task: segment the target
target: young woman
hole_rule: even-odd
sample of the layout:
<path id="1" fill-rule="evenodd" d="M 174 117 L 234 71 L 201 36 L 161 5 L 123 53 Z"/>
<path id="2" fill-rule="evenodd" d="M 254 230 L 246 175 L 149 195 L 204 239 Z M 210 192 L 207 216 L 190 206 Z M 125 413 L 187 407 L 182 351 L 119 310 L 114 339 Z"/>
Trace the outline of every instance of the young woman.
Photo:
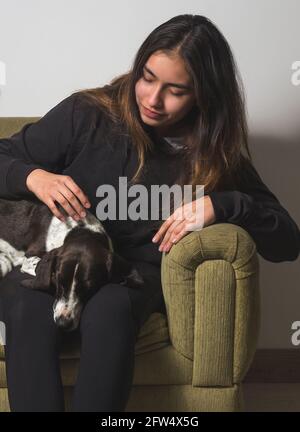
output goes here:
<path id="1" fill-rule="evenodd" d="M 258 252 L 266 259 L 275 262 L 296 260 L 299 253 L 299 229 L 289 214 L 263 182 L 253 166 L 247 142 L 248 136 L 242 87 L 230 47 L 220 32 L 210 20 L 200 15 L 179 15 L 162 24 L 150 33 L 137 52 L 132 69 L 104 87 L 79 91 L 63 100 L 36 123 L 29 124 L 10 138 L 0 140 L 0 197 L 38 199 L 45 203 L 57 218 L 62 218 L 58 203 L 75 219 L 82 217 L 86 207 L 95 214 L 99 200 L 96 189 L 103 184 L 113 185 L 118 193 L 119 177 L 127 177 L 131 184 L 143 184 L 150 191 L 151 185 L 204 185 L 204 226 L 221 222 L 235 223 L 247 230 L 256 243 Z M 129 397 L 134 367 L 134 346 L 139 329 L 152 312 L 164 306 L 160 277 L 161 251 L 170 251 L 171 245 L 187 234 L 187 220 L 174 218 L 175 211 L 168 219 L 159 224 L 153 220 L 108 219 L 103 222 L 114 243 L 117 252 L 136 263 L 147 282 L 144 289 L 138 292 L 117 284 L 106 284 L 85 306 L 80 321 L 81 353 L 79 372 L 72 401 L 72 411 L 124 411 Z M 61 337 L 52 319 L 52 298 L 43 293 L 27 290 L 20 285 L 22 275 L 16 267 L 1 281 L 0 292 L 7 335 L 5 350 L 9 399 L 12 411 L 64 411 L 63 391 L 59 367 L 59 349 Z M 121 197 L 116 192 L 117 208 Z"/>

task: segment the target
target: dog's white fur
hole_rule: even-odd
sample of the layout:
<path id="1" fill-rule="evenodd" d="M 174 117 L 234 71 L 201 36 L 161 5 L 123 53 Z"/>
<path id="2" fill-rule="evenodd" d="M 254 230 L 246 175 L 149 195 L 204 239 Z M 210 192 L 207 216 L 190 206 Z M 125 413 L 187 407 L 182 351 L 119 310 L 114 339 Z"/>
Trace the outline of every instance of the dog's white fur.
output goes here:
<path id="1" fill-rule="evenodd" d="M 0 268 L 2 272 L 3 276 L 9 272 L 15 266 L 21 265 L 23 262 L 25 253 L 16 249 L 3 239 L 0 239 Z"/>
<path id="2" fill-rule="evenodd" d="M 57 217 L 53 216 L 49 226 L 46 241 L 46 252 L 50 251 L 55 248 L 62 246 L 65 238 L 69 231 L 71 231 L 74 227 L 78 226 L 78 222 L 73 220 L 73 218 L 69 216 L 66 219 L 64 223 L 59 219 Z M 91 214 L 89 214 L 89 221 L 86 217 L 82 219 L 85 228 L 95 232 L 104 233 L 105 229 L 98 219 Z M 112 253 L 113 251 L 113 246 L 110 238 L 108 236 L 109 242 L 109 246 Z"/>
<path id="3" fill-rule="evenodd" d="M 21 272 L 30 274 L 34 276 L 36 275 L 35 270 L 37 265 L 41 258 L 36 256 L 27 258 L 25 255 L 24 251 L 17 250 L 3 239 L 0 239 L 0 269 L 2 272 L 3 277 L 16 266 L 21 265 Z M 79 223 L 69 216 L 65 218 L 64 222 L 59 219 L 55 216 L 53 216 L 49 225 L 46 237 L 46 251 L 48 252 L 63 245 L 65 237 L 73 228 L 79 226 Z M 90 213 L 85 218 L 81 219 L 83 227 L 92 231 L 102 233 L 106 231 L 100 221 L 93 215 Z M 108 238 L 110 251 L 113 252 L 113 245 L 109 235 Z"/>
<path id="4" fill-rule="evenodd" d="M 80 314 L 82 306 L 79 301 L 75 294 L 76 277 L 75 278 L 78 267 L 78 264 L 76 264 L 74 275 L 71 288 L 70 293 L 68 298 L 62 298 L 58 301 L 53 304 L 54 319 L 55 323 L 59 317 L 60 318 L 63 316 L 67 317 L 73 321 L 75 327 L 77 327 Z"/>

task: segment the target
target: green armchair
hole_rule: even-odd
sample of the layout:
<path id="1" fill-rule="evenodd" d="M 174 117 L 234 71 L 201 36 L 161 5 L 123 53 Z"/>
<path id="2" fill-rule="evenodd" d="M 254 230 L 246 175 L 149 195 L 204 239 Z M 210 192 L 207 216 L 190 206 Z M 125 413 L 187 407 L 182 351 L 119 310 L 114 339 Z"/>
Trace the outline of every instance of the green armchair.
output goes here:
<path id="1" fill-rule="evenodd" d="M 141 328 L 135 348 L 135 368 L 132 388 L 126 411 L 163 412 L 240 411 L 244 410 L 242 383 L 254 356 L 258 339 L 260 323 L 259 264 L 255 243 L 249 234 L 242 228 L 233 224 L 221 223 L 206 227 L 200 231 L 191 232 L 180 240 L 162 259 L 162 282 L 166 313 L 154 312 Z M 73 387 L 76 380 L 80 356 L 79 341 L 68 339 L 60 354 L 62 379 L 65 393 L 66 410 L 69 410 Z M 7 391 L 4 348 L 0 345 L 0 412 L 9 411 Z M 37 120 L 37 118 L 1 118 L 0 123 L 0 137 L 8 136 L 28 122 Z"/>

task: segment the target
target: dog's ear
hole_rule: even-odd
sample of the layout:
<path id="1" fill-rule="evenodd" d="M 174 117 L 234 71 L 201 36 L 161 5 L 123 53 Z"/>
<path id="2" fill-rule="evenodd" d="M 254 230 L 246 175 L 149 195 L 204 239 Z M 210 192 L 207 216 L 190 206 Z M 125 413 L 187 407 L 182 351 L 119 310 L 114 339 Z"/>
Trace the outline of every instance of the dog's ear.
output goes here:
<path id="1" fill-rule="evenodd" d="M 56 248 L 51 251 L 45 254 L 38 263 L 35 270 L 36 276 L 32 278 L 21 281 L 21 285 L 27 288 L 40 290 L 47 291 L 51 293 L 54 292 L 55 284 L 55 279 L 54 275 L 56 268 L 57 258 L 59 249 Z"/>
<path id="2" fill-rule="evenodd" d="M 139 288 L 144 282 L 144 281 L 140 273 L 138 272 L 136 268 L 132 267 L 131 266 L 131 270 L 129 274 L 124 276 L 124 281 L 121 282 L 122 285 L 125 285 L 132 288 Z"/>
<path id="3" fill-rule="evenodd" d="M 115 253 L 109 255 L 108 264 L 108 269 L 110 273 L 111 278 L 110 279 L 111 282 L 115 282 L 129 287 L 136 288 L 140 287 L 144 282 L 143 278 L 134 266 L 128 261 L 119 255 Z"/>

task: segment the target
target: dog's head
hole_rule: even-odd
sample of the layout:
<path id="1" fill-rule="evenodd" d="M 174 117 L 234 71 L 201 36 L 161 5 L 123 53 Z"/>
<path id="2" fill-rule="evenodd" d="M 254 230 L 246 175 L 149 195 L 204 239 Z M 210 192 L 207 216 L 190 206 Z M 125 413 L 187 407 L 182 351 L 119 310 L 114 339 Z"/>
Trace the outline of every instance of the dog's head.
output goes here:
<path id="1" fill-rule="evenodd" d="M 78 326 L 82 309 L 85 303 L 104 285 L 110 282 L 125 285 L 129 287 L 138 288 L 143 284 L 143 279 L 131 263 L 109 249 L 101 233 L 86 233 L 67 235 L 63 246 L 52 250 L 44 255 L 36 266 L 35 272 L 36 276 L 22 281 L 22 285 L 29 288 L 41 290 L 51 293 L 55 298 L 53 306 L 54 318 L 57 325 L 67 331 L 74 330 Z"/>

